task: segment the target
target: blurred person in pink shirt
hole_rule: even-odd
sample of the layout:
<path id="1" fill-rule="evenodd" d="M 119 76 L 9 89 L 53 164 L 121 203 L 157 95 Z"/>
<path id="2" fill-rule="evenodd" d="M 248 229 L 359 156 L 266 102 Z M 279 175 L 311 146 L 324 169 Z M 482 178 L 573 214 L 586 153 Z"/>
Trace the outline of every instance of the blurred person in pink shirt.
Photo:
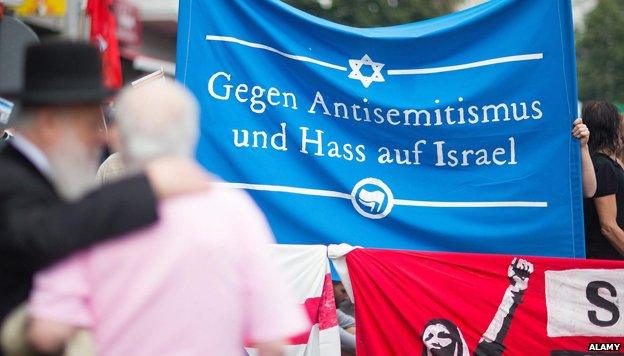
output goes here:
<path id="1" fill-rule="evenodd" d="M 155 225 L 78 253 L 36 275 L 29 305 L 31 320 L 27 336 L 34 347 L 43 352 L 58 352 L 77 330 L 88 329 L 93 333 L 98 353 L 104 355 L 242 355 L 245 344 L 257 347 L 262 355 L 280 355 L 282 340 L 309 330 L 309 321 L 302 307 L 295 304 L 293 297 L 283 291 L 284 282 L 270 258 L 269 244 L 274 241 L 267 222 L 250 197 L 241 191 L 222 188 L 212 188 L 206 191 L 164 200 L 159 207 L 160 220 Z M 116 102 L 115 114 L 120 132 L 119 153 L 128 174 L 138 170 L 154 159 L 170 156 L 193 156 L 198 134 L 198 105 L 190 93 L 181 85 L 168 81 L 125 89 Z"/>

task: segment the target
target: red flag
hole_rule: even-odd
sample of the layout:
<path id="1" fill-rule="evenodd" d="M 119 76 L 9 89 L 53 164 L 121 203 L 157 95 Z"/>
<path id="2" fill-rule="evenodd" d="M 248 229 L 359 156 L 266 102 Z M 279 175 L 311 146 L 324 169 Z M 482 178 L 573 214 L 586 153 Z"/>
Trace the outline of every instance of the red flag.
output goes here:
<path id="1" fill-rule="evenodd" d="M 345 256 L 355 301 L 357 325 L 357 355 L 449 355 L 453 356 L 492 355 L 570 356 L 575 355 L 624 355 L 624 262 L 474 254 L 430 253 L 368 249 L 356 249 Z"/>
<path id="2" fill-rule="evenodd" d="M 104 83 L 108 88 L 115 89 L 122 86 L 122 76 L 119 47 L 116 35 L 116 22 L 113 11 L 113 0 L 88 0 L 87 8 L 87 12 L 91 18 L 90 40 L 99 48 L 102 56 Z"/>

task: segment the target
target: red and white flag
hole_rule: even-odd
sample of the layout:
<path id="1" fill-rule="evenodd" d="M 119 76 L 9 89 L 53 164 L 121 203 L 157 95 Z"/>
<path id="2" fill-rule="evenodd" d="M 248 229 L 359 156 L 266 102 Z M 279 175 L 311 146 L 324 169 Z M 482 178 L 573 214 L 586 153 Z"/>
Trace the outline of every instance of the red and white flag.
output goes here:
<path id="1" fill-rule="evenodd" d="M 329 262 L 327 255 L 327 247 L 320 245 L 287 245 L 279 244 L 273 246 L 273 256 L 288 284 L 288 288 L 292 290 L 296 298 L 307 310 L 312 326 L 310 330 L 289 340 L 285 349 L 285 356 L 340 356 L 340 342 Z M 248 353 L 252 356 L 257 354 L 254 349 L 248 348 Z"/>
<path id="2" fill-rule="evenodd" d="M 624 355 L 624 262 L 496 255 L 418 252 L 359 248 L 345 251 L 344 257 L 332 252 L 336 246 L 330 246 L 330 256 L 337 257 L 337 269 L 354 298 L 357 323 L 357 352 L 358 356 L 373 355 L 447 355 L 451 356 L 492 355 L 570 356 L 575 355 Z"/>
<path id="3" fill-rule="evenodd" d="M 116 32 L 116 21 L 113 9 L 113 0 L 88 0 L 86 9 L 91 19 L 90 39 L 93 44 L 97 46 L 101 53 L 102 58 L 103 74 L 105 86 L 111 89 L 116 89 L 121 87 L 123 83 L 119 47 Z"/>

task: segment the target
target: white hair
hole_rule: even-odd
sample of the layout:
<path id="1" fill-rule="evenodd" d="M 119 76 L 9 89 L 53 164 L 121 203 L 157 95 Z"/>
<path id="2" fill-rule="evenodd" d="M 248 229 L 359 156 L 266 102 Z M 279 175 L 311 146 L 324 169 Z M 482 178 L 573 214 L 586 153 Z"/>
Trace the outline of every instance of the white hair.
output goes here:
<path id="1" fill-rule="evenodd" d="M 134 169 L 139 168 L 151 161 L 164 156 L 174 156 L 191 157 L 194 153 L 199 131 L 199 107 L 194 97 L 185 87 L 171 80 L 165 80 L 124 89 L 117 98 L 113 112 L 119 128 L 121 143 L 120 152 L 127 168 Z"/>

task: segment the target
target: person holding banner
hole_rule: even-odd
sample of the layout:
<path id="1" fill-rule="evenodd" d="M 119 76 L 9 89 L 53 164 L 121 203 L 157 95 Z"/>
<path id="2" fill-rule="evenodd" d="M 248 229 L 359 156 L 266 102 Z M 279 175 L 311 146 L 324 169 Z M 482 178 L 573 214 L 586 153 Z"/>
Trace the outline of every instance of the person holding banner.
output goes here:
<path id="1" fill-rule="evenodd" d="M 584 205 L 585 217 L 586 258 L 624 260 L 624 170 L 617 157 L 622 149 L 621 120 L 617 108 L 612 104 L 606 101 L 592 101 L 583 106 L 582 117 L 591 132 L 591 137 L 588 143 L 594 167 L 597 184 L 596 192 L 592 199 L 585 199 Z"/>
<path id="2" fill-rule="evenodd" d="M 580 141 L 582 175 L 583 196 L 586 198 L 590 198 L 594 196 L 597 184 L 592 161 L 588 146 L 588 142 L 590 137 L 590 132 L 586 125 L 580 117 L 574 121 L 573 126 L 572 135 Z"/>

